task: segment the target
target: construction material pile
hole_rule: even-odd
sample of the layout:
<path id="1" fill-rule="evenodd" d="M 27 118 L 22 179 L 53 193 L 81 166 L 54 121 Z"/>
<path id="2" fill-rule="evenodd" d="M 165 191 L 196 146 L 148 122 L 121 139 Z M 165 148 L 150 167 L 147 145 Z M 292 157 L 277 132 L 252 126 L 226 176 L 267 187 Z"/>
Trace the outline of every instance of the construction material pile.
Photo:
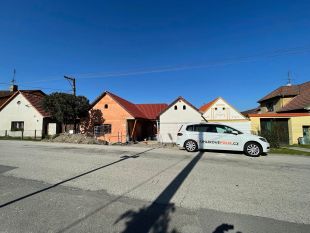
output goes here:
<path id="1" fill-rule="evenodd" d="M 102 141 L 95 139 L 97 138 L 87 136 L 83 134 L 73 134 L 63 133 L 48 139 L 46 139 L 46 141 L 53 142 L 71 143 L 82 144 L 108 144 L 104 141 Z"/>

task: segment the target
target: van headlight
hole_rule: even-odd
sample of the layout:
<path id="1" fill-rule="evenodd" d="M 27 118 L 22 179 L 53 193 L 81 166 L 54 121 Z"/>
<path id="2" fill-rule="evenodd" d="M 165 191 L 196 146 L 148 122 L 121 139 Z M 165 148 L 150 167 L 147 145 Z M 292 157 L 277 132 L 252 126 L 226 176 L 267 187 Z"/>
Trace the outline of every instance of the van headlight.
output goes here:
<path id="1" fill-rule="evenodd" d="M 264 138 L 260 137 L 259 139 L 264 142 L 269 142 Z"/>

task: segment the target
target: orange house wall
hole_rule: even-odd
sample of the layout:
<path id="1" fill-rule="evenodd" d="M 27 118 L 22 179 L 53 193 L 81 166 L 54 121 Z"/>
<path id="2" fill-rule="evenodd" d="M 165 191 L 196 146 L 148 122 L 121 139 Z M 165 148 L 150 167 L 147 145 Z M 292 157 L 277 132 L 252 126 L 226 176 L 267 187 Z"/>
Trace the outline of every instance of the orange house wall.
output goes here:
<path id="1" fill-rule="evenodd" d="M 99 139 L 105 140 L 112 143 L 121 141 L 122 142 L 126 142 L 127 126 L 127 119 L 134 119 L 131 115 L 108 95 L 106 95 L 92 108 L 95 109 L 99 109 L 102 113 L 104 120 L 104 124 L 111 124 L 111 134 L 107 134 L 104 136 L 99 137 Z M 105 104 L 108 104 L 108 109 L 104 108 Z"/>

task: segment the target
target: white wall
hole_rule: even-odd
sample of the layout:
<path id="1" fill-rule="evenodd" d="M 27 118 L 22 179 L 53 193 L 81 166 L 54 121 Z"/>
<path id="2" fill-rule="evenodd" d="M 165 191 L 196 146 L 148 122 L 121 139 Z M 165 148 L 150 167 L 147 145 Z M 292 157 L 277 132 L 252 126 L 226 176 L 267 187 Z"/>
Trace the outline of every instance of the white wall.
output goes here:
<path id="1" fill-rule="evenodd" d="M 217 122 L 226 125 L 230 126 L 245 133 L 250 133 L 251 131 L 251 123 L 249 119 L 248 119 L 224 100 L 225 99 L 219 98 L 203 115 L 208 121 L 213 122 Z"/>
<path id="2" fill-rule="evenodd" d="M 33 107 L 27 99 L 20 94 L 18 94 L 13 100 L 0 111 L 0 136 L 5 136 L 5 131 L 6 129 L 11 136 L 20 136 L 22 132 L 10 132 L 11 128 L 11 121 L 24 121 L 24 136 L 26 137 L 28 136 L 33 137 L 36 129 L 37 130 L 36 135 L 38 137 L 42 137 L 43 118 L 41 114 Z"/>
<path id="3" fill-rule="evenodd" d="M 238 111 L 231 106 L 224 100 L 221 98 L 220 98 L 202 115 L 208 120 L 245 120 L 246 118 Z"/>
<path id="4" fill-rule="evenodd" d="M 182 124 L 193 123 L 199 123 L 203 120 L 200 113 L 196 111 L 196 110 L 182 100 L 180 100 L 172 106 L 162 114 L 160 116 L 160 129 L 159 133 L 158 138 L 159 141 L 165 143 L 175 143 L 176 141 L 176 136 Z M 185 110 L 183 110 L 183 105 L 187 106 Z M 177 106 L 177 110 L 174 109 L 174 106 Z"/>

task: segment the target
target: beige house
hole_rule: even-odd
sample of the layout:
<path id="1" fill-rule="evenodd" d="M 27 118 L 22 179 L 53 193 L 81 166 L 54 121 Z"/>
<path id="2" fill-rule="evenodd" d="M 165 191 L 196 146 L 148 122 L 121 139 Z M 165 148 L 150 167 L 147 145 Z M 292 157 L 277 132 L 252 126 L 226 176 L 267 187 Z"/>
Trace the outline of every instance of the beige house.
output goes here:
<path id="1" fill-rule="evenodd" d="M 251 129 L 251 124 L 250 120 L 243 115 L 231 105 L 221 97 L 218 97 L 212 101 L 202 106 L 199 110 L 203 113 L 203 117 L 209 122 L 216 122 L 224 124 L 232 127 L 246 133 L 250 133 Z"/>
<path id="2" fill-rule="evenodd" d="M 159 116 L 160 128 L 158 136 L 158 141 L 164 143 L 175 143 L 176 141 L 177 134 L 182 124 L 196 123 L 200 123 L 203 119 L 199 110 L 186 100 L 182 97 L 179 97 L 171 103 Z"/>

